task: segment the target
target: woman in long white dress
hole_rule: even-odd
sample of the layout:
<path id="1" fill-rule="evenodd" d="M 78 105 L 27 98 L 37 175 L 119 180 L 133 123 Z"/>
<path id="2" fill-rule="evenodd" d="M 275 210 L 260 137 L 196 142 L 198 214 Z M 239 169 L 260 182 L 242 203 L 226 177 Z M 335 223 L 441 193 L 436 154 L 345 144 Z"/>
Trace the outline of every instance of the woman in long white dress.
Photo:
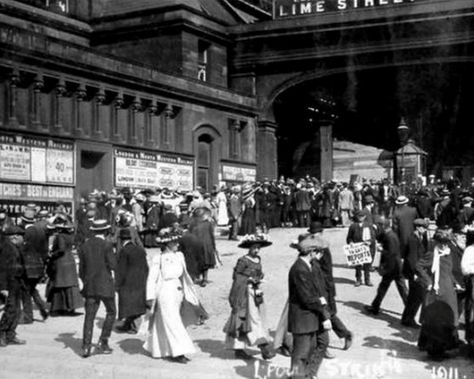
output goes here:
<path id="1" fill-rule="evenodd" d="M 154 358 L 168 358 L 180 363 L 187 363 L 190 359 L 185 356 L 195 352 L 195 347 L 185 327 L 190 324 L 201 324 L 203 319 L 207 318 L 207 314 L 201 305 L 191 279 L 187 271 L 183 254 L 178 251 L 179 243 L 179 235 L 170 233 L 166 231 L 162 231 L 156 241 L 162 245 L 162 253 L 154 255 L 151 259 L 150 270 L 147 283 L 147 303 L 151 310 L 146 316 L 141 330 L 145 335 L 144 349 Z"/>

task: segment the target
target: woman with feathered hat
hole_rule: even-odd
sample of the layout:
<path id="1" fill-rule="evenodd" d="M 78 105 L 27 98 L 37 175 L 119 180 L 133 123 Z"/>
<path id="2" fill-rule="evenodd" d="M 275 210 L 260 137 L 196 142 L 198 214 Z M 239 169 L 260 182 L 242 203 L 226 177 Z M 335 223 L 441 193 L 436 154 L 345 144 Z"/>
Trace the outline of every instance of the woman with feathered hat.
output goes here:
<path id="1" fill-rule="evenodd" d="M 248 249 L 248 253 L 240 258 L 238 260 L 233 273 L 233 282 L 229 297 L 229 301 L 232 309 L 231 314 L 224 328 L 226 335 L 226 346 L 234 351 L 235 357 L 245 359 L 251 358 L 244 351 L 245 346 L 258 346 L 261 351 L 263 359 L 270 359 L 274 357 L 275 353 L 271 347 L 271 342 L 268 330 L 264 324 L 264 317 L 263 294 L 260 285 L 264 276 L 262 270 L 261 259 L 258 254 L 261 248 L 269 246 L 272 244 L 264 235 L 249 235 L 244 237 L 238 247 Z"/>
<path id="2" fill-rule="evenodd" d="M 186 330 L 186 326 L 193 323 L 198 324 L 202 323 L 202 319 L 207 318 L 207 314 L 201 305 L 191 279 L 186 269 L 184 256 L 178 249 L 180 235 L 168 229 L 163 229 L 156 240 L 161 246 L 161 254 L 154 255 L 149 265 L 149 271 L 146 294 L 147 304 L 150 310 L 147 314 L 141 328 L 141 333 L 145 334 L 144 349 L 150 353 L 153 358 L 168 358 L 179 363 L 187 363 L 190 359 L 186 356 L 195 352 L 195 348 L 191 339 Z"/>

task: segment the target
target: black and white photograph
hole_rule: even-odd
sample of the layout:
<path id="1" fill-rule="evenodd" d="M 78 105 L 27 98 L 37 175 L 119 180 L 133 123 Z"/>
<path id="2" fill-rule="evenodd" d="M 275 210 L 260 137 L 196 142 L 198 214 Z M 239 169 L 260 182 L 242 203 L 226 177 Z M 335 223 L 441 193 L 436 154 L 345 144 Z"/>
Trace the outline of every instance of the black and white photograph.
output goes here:
<path id="1" fill-rule="evenodd" d="M 474 0 L 0 0 L 0 379 L 474 379 Z"/>

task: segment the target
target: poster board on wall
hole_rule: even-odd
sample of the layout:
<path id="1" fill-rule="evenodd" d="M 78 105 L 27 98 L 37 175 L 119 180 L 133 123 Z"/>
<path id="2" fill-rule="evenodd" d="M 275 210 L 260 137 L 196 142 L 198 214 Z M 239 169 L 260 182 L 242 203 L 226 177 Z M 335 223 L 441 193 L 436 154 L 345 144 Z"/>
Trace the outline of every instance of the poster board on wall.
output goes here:
<path id="1" fill-rule="evenodd" d="M 169 156 L 161 154 L 144 152 L 139 152 L 123 149 L 114 149 L 115 172 L 114 175 L 116 187 L 147 188 L 167 188 L 174 190 L 191 191 L 194 187 L 194 160 L 180 157 Z"/>
<path id="2" fill-rule="evenodd" d="M 73 186 L 75 181 L 75 154 L 74 143 L 69 141 L 39 137 L 28 137 L 20 135 L 7 134 L 0 133 L 0 180 L 6 181 L 36 183 Z"/>

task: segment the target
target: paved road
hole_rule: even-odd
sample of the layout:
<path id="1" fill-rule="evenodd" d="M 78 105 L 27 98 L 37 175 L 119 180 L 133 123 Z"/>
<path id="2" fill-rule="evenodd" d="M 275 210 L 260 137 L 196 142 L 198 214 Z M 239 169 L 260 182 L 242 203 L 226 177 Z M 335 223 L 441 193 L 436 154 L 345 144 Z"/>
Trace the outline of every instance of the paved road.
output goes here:
<path id="1" fill-rule="evenodd" d="M 95 378 L 133 379 L 150 378 L 284 378 L 289 365 L 289 358 L 278 356 L 269 363 L 261 361 L 257 350 L 248 350 L 255 354 L 255 360 L 248 362 L 234 359 L 230 351 L 225 350 L 222 329 L 229 314 L 227 298 L 231 283 L 232 270 L 237 258 L 245 252 L 236 247 L 236 243 L 220 238 L 218 245 L 222 258 L 223 266 L 210 272 L 211 285 L 203 289 L 199 288 L 202 301 L 211 316 L 206 325 L 191 328 L 190 332 L 198 349 L 191 362 L 185 365 L 150 358 L 143 352 L 141 340 L 135 336 L 114 333 L 111 339 L 112 355 L 108 356 L 97 355 L 85 360 L 80 357 L 81 337 L 83 316 L 68 318 L 51 318 L 44 322 L 36 322 L 32 325 L 22 325 L 18 327 L 19 337 L 27 340 L 26 346 L 11 346 L 0 349 L 0 378 L 64 379 Z M 324 231 L 333 251 L 339 316 L 355 334 L 354 346 L 348 351 L 341 350 L 343 343 L 332 332 L 330 346 L 337 359 L 324 361 L 320 373 L 320 378 L 359 378 L 363 379 L 382 378 L 412 378 L 421 379 L 442 378 L 451 379 L 474 378 L 474 362 L 458 355 L 442 361 L 432 361 L 416 348 L 417 332 L 403 328 L 399 324 L 402 303 L 395 289 L 391 287 L 382 306 L 383 312 L 375 318 L 362 313 L 362 306 L 371 302 L 377 287 L 353 287 L 353 270 L 346 267 L 341 248 L 347 231 L 342 228 Z M 262 258 L 265 275 L 265 298 L 269 328 L 274 331 L 287 295 L 287 273 L 296 256 L 296 251 L 287 246 L 303 229 L 277 229 L 270 232 L 274 245 L 262 251 Z M 103 322 L 104 308 L 100 307 L 97 325 Z M 378 285 L 379 277 L 374 273 L 374 282 Z M 95 341 L 99 334 L 96 328 Z"/>

